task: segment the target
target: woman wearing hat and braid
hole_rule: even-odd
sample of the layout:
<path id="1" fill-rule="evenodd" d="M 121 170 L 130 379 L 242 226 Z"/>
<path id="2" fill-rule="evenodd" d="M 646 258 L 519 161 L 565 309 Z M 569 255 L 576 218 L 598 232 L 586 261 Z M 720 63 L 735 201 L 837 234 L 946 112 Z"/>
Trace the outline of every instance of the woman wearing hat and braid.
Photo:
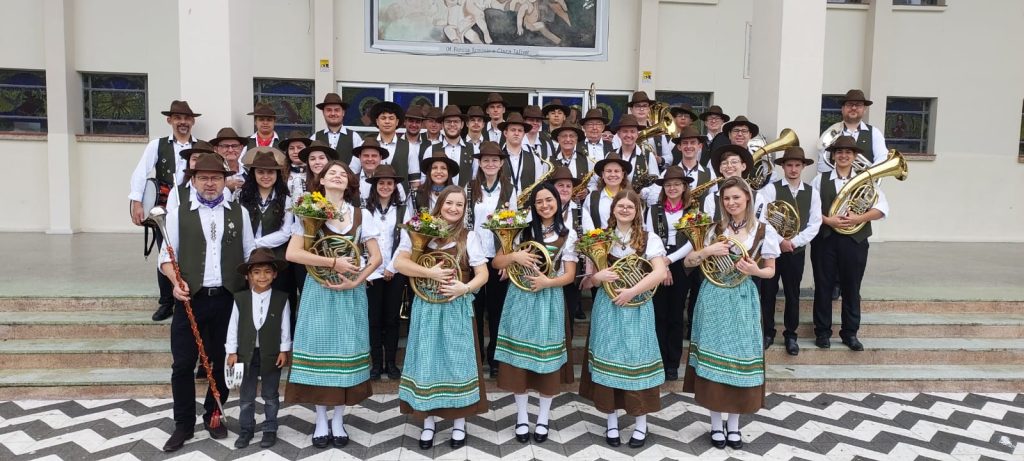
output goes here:
<path id="1" fill-rule="evenodd" d="M 396 364 L 396 359 L 399 336 L 399 313 L 408 282 L 407 276 L 397 273 L 393 265 L 393 259 L 397 249 L 400 235 L 397 225 L 401 224 L 406 214 L 407 202 L 401 199 L 399 188 L 404 179 L 389 165 L 380 165 L 372 176 L 364 180 L 371 185 L 366 207 L 369 212 L 379 223 L 380 231 L 378 242 L 383 262 L 368 278 L 367 292 L 370 334 L 370 353 L 372 364 L 370 375 L 370 380 L 379 380 L 384 373 L 392 380 L 400 379 L 401 371 Z"/>
<path id="2" fill-rule="evenodd" d="M 453 172 L 457 173 L 459 169 L 459 163 L 449 158 L 441 148 L 433 150 L 432 155 L 425 158 L 420 162 L 420 171 L 426 177 L 425 183 L 409 196 L 410 205 L 407 209 L 405 219 L 407 220 L 422 209 L 432 210 L 440 193 L 445 187 L 452 185 Z"/>
<path id="3" fill-rule="evenodd" d="M 276 155 L 285 156 L 274 147 L 255 147 L 253 155 L 247 156 L 244 165 L 249 172 L 250 180 L 243 183 L 239 195 L 239 204 L 248 209 L 257 248 L 272 248 L 277 258 L 283 261 L 287 244 L 291 236 L 294 218 L 289 210 L 289 193 L 284 172 L 285 166 L 277 162 Z M 274 288 L 292 294 L 294 290 L 294 278 L 288 271 L 291 265 L 285 263 L 274 281 Z"/>

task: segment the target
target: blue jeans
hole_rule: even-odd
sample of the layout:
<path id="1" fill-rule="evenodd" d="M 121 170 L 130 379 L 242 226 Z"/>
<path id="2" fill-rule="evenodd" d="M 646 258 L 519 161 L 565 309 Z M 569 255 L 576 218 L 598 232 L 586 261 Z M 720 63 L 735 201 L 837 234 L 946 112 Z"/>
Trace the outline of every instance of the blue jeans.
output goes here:
<path id="1" fill-rule="evenodd" d="M 262 390 L 261 395 L 264 401 L 265 421 L 263 425 L 263 432 L 276 432 L 278 428 L 277 415 L 280 406 L 278 389 L 282 369 L 271 363 L 261 369 L 260 349 L 256 347 L 253 351 L 252 359 L 246 370 L 240 389 L 240 427 L 243 432 L 247 431 L 251 433 L 255 432 L 255 403 L 257 383 L 257 377 L 262 381 Z"/>

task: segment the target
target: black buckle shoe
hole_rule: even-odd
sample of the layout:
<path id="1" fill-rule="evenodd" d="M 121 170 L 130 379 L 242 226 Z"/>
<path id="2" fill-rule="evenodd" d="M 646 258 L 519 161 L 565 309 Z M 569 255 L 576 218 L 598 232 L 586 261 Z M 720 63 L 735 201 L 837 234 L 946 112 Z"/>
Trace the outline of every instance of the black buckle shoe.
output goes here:
<path id="1" fill-rule="evenodd" d="M 726 439 L 725 444 L 730 447 L 734 449 L 740 449 L 743 447 L 742 436 L 739 431 L 728 431 Z M 732 440 L 727 437 L 736 434 L 739 440 Z"/>
<path id="2" fill-rule="evenodd" d="M 168 305 L 160 305 L 156 311 L 152 315 L 151 320 L 157 322 L 165 320 L 169 318 L 173 315 L 173 304 Z"/>
<path id="3" fill-rule="evenodd" d="M 334 436 L 332 440 L 332 445 L 336 448 L 344 448 L 348 444 L 350 440 L 348 435 L 344 435 L 342 436 Z"/>
<path id="4" fill-rule="evenodd" d="M 726 445 L 726 439 L 724 436 L 722 440 L 716 440 L 713 435 L 717 433 L 725 435 L 722 430 L 713 430 L 710 432 L 709 439 L 712 446 L 717 449 L 724 449 Z"/>
<path id="5" fill-rule="evenodd" d="M 322 449 L 327 448 L 332 442 L 333 438 L 329 431 L 328 434 L 323 436 L 318 437 L 314 436 L 312 438 L 312 444 L 315 448 Z"/>
<path id="6" fill-rule="evenodd" d="M 276 432 L 264 432 L 261 440 L 259 444 L 260 448 L 269 448 L 275 445 L 277 439 Z"/>
<path id="7" fill-rule="evenodd" d="M 239 449 L 246 448 L 250 443 L 252 439 L 254 434 L 248 431 L 243 431 L 236 440 L 234 444 L 234 447 Z"/>
<path id="8" fill-rule="evenodd" d="M 515 432 L 516 440 L 522 443 L 526 443 L 530 440 L 529 425 L 526 423 L 519 423 L 515 425 Z M 527 429 L 526 433 L 520 434 L 518 432 L 518 427 L 526 427 Z"/>
<path id="9" fill-rule="evenodd" d="M 397 367 L 394 361 L 386 363 L 384 371 L 388 378 L 393 380 L 397 380 L 401 378 L 401 369 Z"/>
<path id="10" fill-rule="evenodd" d="M 548 437 L 549 431 L 547 424 L 543 424 L 537 423 L 535 426 L 533 437 L 534 441 L 538 443 L 542 443 L 546 441 Z M 537 428 L 541 428 L 542 426 L 546 431 L 542 434 L 537 432 Z"/>
<path id="11" fill-rule="evenodd" d="M 818 336 L 815 340 L 815 344 L 818 348 L 825 349 L 830 349 L 830 338 L 826 336 Z"/>
<path id="12" fill-rule="evenodd" d="M 449 444 L 452 449 L 458 449 L 464 447 L 466 443 L 466 434 L 465 430 L 461 429 L 453 428 L 452 431 L 453 436 Z M 463 433 L 463 439 L 455 439 L 454 435 L 456 431 Z"/>
<path id="13" fill-rule="evenodd" d="M 621 435 L 618 437 L 610 437 L 608 434 L 613 430 L 619 431 L 617 428 L 610 428 L 606 430 L 606 442 L 609 446 L 614 447 L 619 447 L 621 444 Z"/>
<path id="14" fill-rule="evenodd" d="M 194 434 L 192 430 L 189 430 L 183 427 L 176 427 L 170 438 L 168 440 L 163 447 L 163 451 L 168 452 L 173 452 L 181 449 L 186 441 L 193 438 Z"/>
<path id="15" fill-rule="evenodd" d="M 647 438 L 645 437 L 642 439 L 637 439 L 634 434 L 630 439 L 628 443 L 629 447 L 634 449 L 643 447 Z M 642 434 L 646 437 L 646 432 L 635 430 L 634 433 L 638 433 Z"/>
<path id="16" fill-rule="evenodd" d="M 861 343 L 856 336 L 850 336 L 842 338 L 843 344 L 847 345 L 850 350 L 854 351 L 863 351 L 864 347 Z"/>
<path id="17" fill-rule="evenodd" d="M 786 337 L 785 340 L 785 346 L 787 353 L 792 356 L 797 356 L 799 353 L 799 348 L 796 337 Z"/>
<path id="18" fill-rule="evenodd" d="M 421 436 L 419 442 L 419 447 L 424 450 L 429 449 L 433 447 L 435 431 L 434 429 L 423 429 L 421 432 Z M 431 431 L 431 435 L 430 439 L 424 440 L 422 437 L 423 433 L 427 431 Z"/>
<path id="19" fill-rule="evenodd" d="M 763 338 L 763 346 L 764 350 L 767 350 L 774 342 L 774 337 L 765 335 Z"/>
<path id="20" fill-rule="evenodd" d="M 678 379 L 678 369 L 676 368 L 666 368 L 665 371 L 665 377 L 666 381 L 677 381 Z"/>

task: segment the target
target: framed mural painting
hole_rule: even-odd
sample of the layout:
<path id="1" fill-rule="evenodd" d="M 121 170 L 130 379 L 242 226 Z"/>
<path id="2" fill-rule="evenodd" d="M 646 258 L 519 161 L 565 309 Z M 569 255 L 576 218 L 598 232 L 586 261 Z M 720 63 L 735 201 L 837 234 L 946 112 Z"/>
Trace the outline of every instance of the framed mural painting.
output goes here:
<path id="1" fill-rule="evenodd" d="M 607 60 L 608 17 L 610 0 L 367 0 L 366 51 L 435 55 L 592 60 Z"/>

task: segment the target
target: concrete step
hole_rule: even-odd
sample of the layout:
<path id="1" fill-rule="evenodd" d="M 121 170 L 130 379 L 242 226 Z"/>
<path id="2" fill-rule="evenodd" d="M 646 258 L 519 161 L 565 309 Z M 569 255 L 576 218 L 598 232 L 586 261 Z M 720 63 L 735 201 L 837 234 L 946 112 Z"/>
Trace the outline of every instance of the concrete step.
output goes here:
<path id="1" fill-rule="evenodd" d="M 0 356 L 4 356 L 4 368 L 18 369 L 69 368 L 92 368 L 100 364 L 105 367 L 138 368 L 156 368 L 169 369 L 173 362 L 168 339 L 131 338 L 59 339 L 48 338 L 45 339 L 0 340 Z"/>
<path id="2" fill-rule="evenodd" d="M 768 365 L 766 386 L 769 392 L 826 392 L 831 393 L 854 392 L 964 392 L 1024 392 L 1024 366 L 980 365 Z M 26 399 L 107 398 L 167 398 L 171 395 L 169 381 L 170 369 L 143 369 L 103 368 L 99 369 L 48 369 L 0 370 L 0 400 Z M 385 379 L 372 383 L 376 394 L 397 394 L 397 380 Z M 682 375 L 679 380 L 666 383 L 660 387 L 662 392 L 682 392 Z M 493 392 L 500 392 L 496 382 L 488 378 L 484 380 L 486 388 Z M 578 392 L 578 380 L 575 384 L 562 385 L 562 392 Z M 206 383 L 201 381 L 196 383 L 198 395 L 206 390 Z M 580 375 L 580 366 L 575 366 L 576 376 Z"/>
<path id="3" fill-rule="evenodd" d="M 0 337 L 7 339 L 35 339 L 48 338 L 71 339 L 100 338 L 116 339 L 133 338 L 147 338 L 168 340 L 169 336 L 170 320 L 159 322 L 153 322 L 150 317 L 151 313 L 140 311 L 79 311 L 61 312 L 57 311 L 23 312 L 0 312 Z"/>

